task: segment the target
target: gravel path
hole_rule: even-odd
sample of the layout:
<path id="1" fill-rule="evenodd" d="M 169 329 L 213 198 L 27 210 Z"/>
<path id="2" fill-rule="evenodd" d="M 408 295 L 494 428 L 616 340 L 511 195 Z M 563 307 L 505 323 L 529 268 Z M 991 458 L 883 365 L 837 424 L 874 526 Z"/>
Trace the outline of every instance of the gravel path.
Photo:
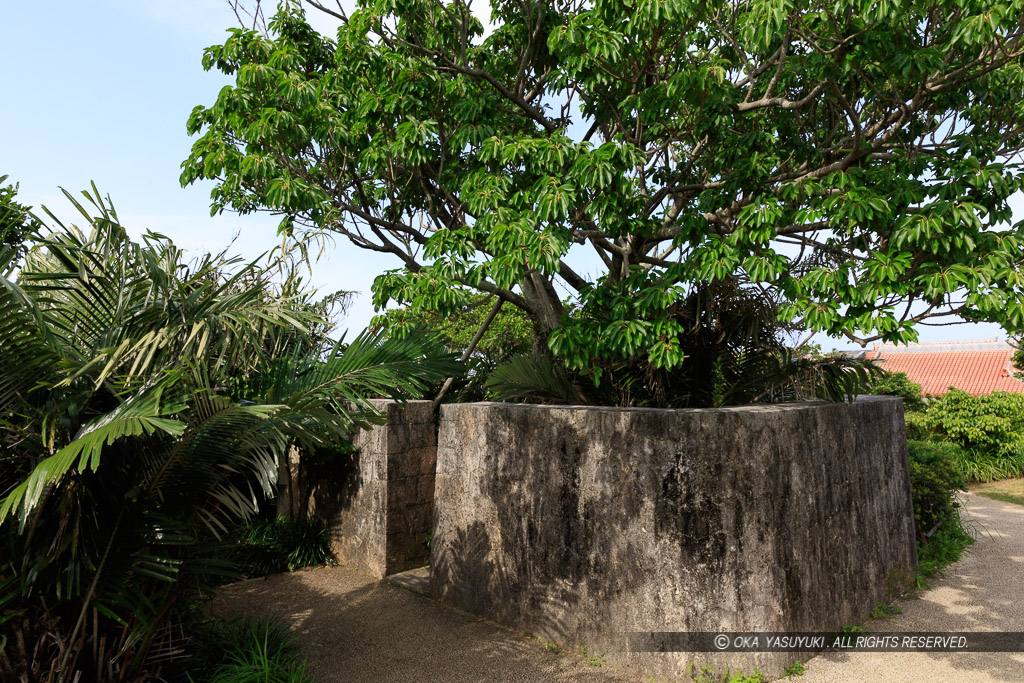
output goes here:
<path id="1" fill-rule="evenodd" d="M 561 682 L 614 681 L 636 683 L 644 679 L 604 666 L 592 666 L 579 654 L 550 652 L 545 644 L 443 604 L 343 567 L 324 567 L 241 582 L 229 587 L 226 594 L 214 602 L 213 615 L 227 618 L 256 614 L 279 614 L 294 626 L 298 641 L 308 658 L 308 673 L 316 683 L 341 682 L 412 682 L 444 681 Z"/>
<path id="2" fill-rule="evenodd" d="M 961 561 L 947 569 L 944 576 L 930 581 L 931 589 L 901 603 L 902 613 L 890 620 L 874 620 L 866 626 L 872 633 L 893 632 L 961 632 L 984 631 L 1024 632 L 1024 507 L 966 493 L 965 499 L 970 521 L 978 539 Z M 851 653 L 826 653 L 807 662 L 805 675 L 798 678 L 799 683 L 924 682 L 1024 682 L 1024 653 Z"/>
<path id="3" fill-rule="evenodd" d="M 226 617 L 257 613 L 279 614 L 292 624 L 309 661 L 309 673 L 316 682 L 524 681 L 567 682 L 604 681 L 640 682 L 645 679 L 605 666 L 592 666 L 577 653 L 553 653 L 541 642 L 411 592 L 345 568 L 333 567 L 302 571 L 243 582 L 229 587 L 225 596 L 215 601 L 215 615 Z M 967 494 L 965 503 L 978 540 L 963 559 L 931 582 L 932 589 L 900 603 L 903 613 L 890 620 L 876 620 L 866 625 L 872 633 L 907 632 L 1024 631 L 1024 507 Z M 830 653 L 811 659 L 798 683 L 957 682 L 1024 681 L 1024 653 Z"/>

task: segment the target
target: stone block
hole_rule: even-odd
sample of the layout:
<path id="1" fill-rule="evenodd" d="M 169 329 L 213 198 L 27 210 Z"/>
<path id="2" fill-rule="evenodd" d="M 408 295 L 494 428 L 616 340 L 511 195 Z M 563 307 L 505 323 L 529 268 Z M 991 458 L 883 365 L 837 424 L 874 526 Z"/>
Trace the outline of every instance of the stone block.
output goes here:
<path id="1" fill-rule="evenodd" d="M 431 531 L 433 486 L 428 497 L 422 496 L 426 488 L 420 483 L 426 473 L 432 478 L 436 455 L 436 433 L 430 401 L 410 401 L 403 406 L 391 401 L 376 400 L 371 402 L 387 416 L 388 422 L 357 433 L 352 440 L 358 451 L 347 468 L 340 468 L 327 479 L 311 483 L 312 495 L 310 510 L 325 520 L 330 528 L 333 551 L 340 562 L 357 567 L 375 576 L 382 577 L 425 564 L 430 556 L 423 541 Z"/>
<path id="2" fill-rule="evenodd" d="M 389 454 L 388 458 L 390 463 L 388 474 L 390 478 L 395 479 L 428 474 L 432 475 L 436 464 L 436 445 L 433 444 L 411 448 L 402 452 Z"/>
<path id="3" fill-rule="evenodd" d="M 642 634 L 703 631 L 832 631 L 865 618 L 874 606 L 913 585 L 916 557 L 902 401 L 875 397 L 848 404 L 816 402 L 706 410 L 652 410 L 481 403 L 443 405 L 438 440 L 431 587 L 433 595 L 465 609 L 541 636 L 569 650 L 605 652 L 608 663 L 661 679 L 683 679 L 689 664 L 780 674 L 800 653 L 697 654 L 641 651 Z"/>

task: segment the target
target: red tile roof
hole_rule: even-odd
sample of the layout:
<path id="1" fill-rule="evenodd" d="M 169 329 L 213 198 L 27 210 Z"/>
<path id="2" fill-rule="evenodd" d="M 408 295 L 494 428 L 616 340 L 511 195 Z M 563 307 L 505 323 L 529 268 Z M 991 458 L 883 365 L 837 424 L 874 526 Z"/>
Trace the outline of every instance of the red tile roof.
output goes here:
<path id="1" fill-rule="evenodd" d="M 896 347 L 889 345 L 877 345 L 864 355 L 868 358 L 881 360 L 881 366 L 889 372 L 905 372 L 911 381 L 921 384 L 923 394 L 941 395 L 946 393 L 949 387 L 954 387 L 975 395 L 991 393 L 997 391 L 1016 393 L 1024 393 L 1024 382 L 1013 377 L 1012 355 L 1014 350 L 1009 344 L 995 340 L 914 344 Z"/>

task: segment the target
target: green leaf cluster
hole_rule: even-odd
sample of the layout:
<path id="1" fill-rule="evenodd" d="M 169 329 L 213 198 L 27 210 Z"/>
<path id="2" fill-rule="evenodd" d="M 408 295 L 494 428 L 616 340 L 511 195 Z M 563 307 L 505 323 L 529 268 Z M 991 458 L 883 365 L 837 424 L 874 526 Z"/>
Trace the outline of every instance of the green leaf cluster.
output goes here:
<path id="1" fill-rule="evenodd" d="M 31 208 L 16 201 L 18 185 L 5 184 L 8 179 L 8 175 L 0 175 L 0 273 L 4 273 L 18 262 L 25 250 L 27 240 L 39 227 L 39 222 L 31 212 Z"/>
<path id="2" fill-rule="evenodd" d="M 934 438 L 945 440 L 982 455 L 991 456 L 1005 456 L 1024 453 L 1024 394 L 997 392 L 985 395 L 973 396 L 961 390 L 951 389 L 941 397 L 930 400 L 925 417 L 926 427 Z"/>
<path id="3" fill-rule="evenodd" d="M 324 232 L 342 236 L 358 247 L 394 255 L 397 268 L 374 282 L 374 304 L 445 315 L 465 306 L 468 290 L 499 297 L 531 317 L 537 343 L 574 371 L 610 363 L 644 363 L 652 373 L 672 372 L 692 356 L 678 312 L 706 283 L 727 282 L 770 296 L 787 325 L 859 341 L 915 342 L 918 322 L 960 319 L 998 322 L 1010 333 L 1024 329 L 1024 223 L 1013 220 L 1009 198 L 1024 187 L 1024 36 L 1022 0 L 929 0 L 924 3 L 802 0 L 707 3 L 690 0 L 528 4 L 493 0 L 488 32 L 463 0 L 361 0 L 332 37 L 316 34 L 298 3 L 283 3 L 265 33 L 239 29 L 205 52 L 204 65 L 234 78 L 213 103 L 194 109 L 187 130 L 197 137 L 181 171 L 183 184 L 213 178 L 212 210 L 269 211 L 282 215 L 282 230 L 300 238 Z M 581 251 L 596 265 L 577 273 Z"/>
<path id="4" fill-rule="evenodd" d="M 67 195 L 86 221 L 86 229 L 58 223 L 31 244 L 16 277 L 0 277 L 0 575 L 0 621 L 19 641 L 38 644 L 0 659 L 0 674 L 16 676 L 42 665 L 69 681 L 82 675 L 121 680 L 158 668 L 146 658 L 161 636 L 169 631 L 188 598 L 236 573 L 227 559 L 226 540 L 275 493 L 280 456 L 293 445 L 314 449 L 337 444 L 361 426 L 383 419 L 368 400 L 375 397 L 408 398 L 459 370 L 459 364 L 431 339 L 417 333 L 400 340 L 365 332 L 346 345 L 329 339 L 328 302 L 314 302 L 280 261 L 245 263 L 221 254 L 188 261 L 166 237 L 148 232 L 139 243 L 130 240 L 113 207 L 94 190 L 80 200 Z"/>

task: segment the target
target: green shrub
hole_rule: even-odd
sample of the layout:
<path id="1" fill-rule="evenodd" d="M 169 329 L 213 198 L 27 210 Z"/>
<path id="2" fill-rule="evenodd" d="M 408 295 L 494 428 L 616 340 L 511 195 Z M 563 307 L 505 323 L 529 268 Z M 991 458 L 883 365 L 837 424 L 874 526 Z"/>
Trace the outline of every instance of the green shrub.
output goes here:
<path id="1" fill-rule="evenodd" d="M 974 543 L 974 538 L 971 534 L 963 525 L 958 515 L 951 524 L 945 525 L 939 528 L 926 544 L 918 547 L 918 576 L 917 583 L 919 588 L 927 588 L 926 579 L 939 572 L 949 565 L 958 561 L 967 547 Z"/>
<path id="2" fill-rule="evenodd" d="M 951 446 L 944 450 L 966 482 L 988 482 L 1024 476 L 1024 395 L 1000 392 L 981 396 L 973 396 L 963 391 L 954 389 L 945 395 L 930 402 L 925 412 L 906 412 L 906 429 L 908 441 L 927 442 Z"/>
<path id="3" fill-rule="evenodd" d="M 910 441 L 908 445 L 910 457 L 910 473 L 916 535 L 918 546 L 918 587 L 926 587 L 924 580 L 960 558 L 961 554 L 974 540 L 963 524 L 960 514 L 959 504 L 956 500 L 956 491 L 965 489 L 965 480 L 957 464 L 958 460 L 967 458 L 967 454 L 956 444 Z"/>
<path id="4" fill-rule="evenodd" d="M 993 456 L 1015 455 L 1024 449 L 1024 394 L 997 392 L 988 395 L 974 396 L 957 389 L 951 389 L 947 394 L 930 402 L 926 414 L 926 423 L 928 428 L 943 439 L 984 455 Z"/>
<path id="5" fill-rule="evenodd" d="M 191 657 L 188 661 L 187 680 L 196 683 L 246 683 L 257 681 L 264 683 L 305 683 L 311 680 L 305 673 L 306 663 L 287 626 L 277 618 L 257 618 L 227 621 L 207 621 L 195 625 L 190 636 Z"/>
<path id="6" fill-rule="evenodd" d="M 911 412 L 909 411 L 905 413 L 906 433 L 906 438 L 910 441 L 923 441 L 930 438 L 928 418 L 925 412 Z"/>
<path id="7" fill-rule="evenodd" d="M 870 394 L 895 396 L 903 398 L 904 406 L 908 414 L 912 411 L 923 411 L 926 405 L 922 394 L 922 388 L 920 384 L 910 381 L 905 372 L 884 372 L 871 381 L 869 389 Z"/>
<path id="8" fill-rule="evenodd" d="M 316 517 L 280 517 L 254 524 L 247 529 L 238 549 L 239 560 L 247 577 L 255 577 L 324 564 L 331 560 L 329 531 L 324 523 Z"/>
<path id="9" fill-rule="evenodd" d="M 915 526 L 918 544 L 923 547 L 928 541 L 927 534 L 938 525 L 950 524 L 959 519 L 958 510 L 955 494 L 957 490 L 965 490 L 966 483 L 955 463 L 955 459 L 963 454 L 963 450 L 954 444 L 908 441 L 911 486 L 913 501 Z"/>

